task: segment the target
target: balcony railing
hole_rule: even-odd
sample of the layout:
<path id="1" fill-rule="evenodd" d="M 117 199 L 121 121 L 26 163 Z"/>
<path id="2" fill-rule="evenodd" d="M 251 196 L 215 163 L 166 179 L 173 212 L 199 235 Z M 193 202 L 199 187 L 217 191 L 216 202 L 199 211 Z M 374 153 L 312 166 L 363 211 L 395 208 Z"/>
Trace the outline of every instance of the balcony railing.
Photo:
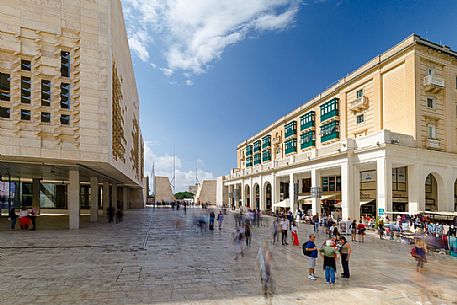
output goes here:
<path id="1" fill-rule="evenodd" d="M 255 145 L 253 149 L 253 151 L 254 153 L 260 151 L 261 147 L 260 145 Z"/>
<path id="2" fill-rule="evenodd" d="M 301 125 L 300 129 L 302 130 L 302 131 L 307 129 L 312 128 L 315 126 L 315 121 L 310 121 L 306 123 Z"/>
<path id="3" fill-rule="evenodd" d="M 438 77 L 434 75 L 427 75 L 426 77 L 425 75 L 424 82 L 425 90 L 430 92 L 435 93 L 439 91 L 445 87 L 445 82 L 443 78 Z"/>
<path id="4" fill-rule="evenodd" d="M 268 148 L 271 147 L 271 141 L 266 141 L 268 142 L 264 142 L 262 145 L 262 149 Z"/>
<path id="5" fill-rule="evenodd" d="M 338 109 L 335 109 L 327 113 L 320 116 L 320 119 L 321 123 L 329 119 L 338 117 L 339 116 L 339 112 Z"/>
<path id="6" fill-rule="evenodd" d="M 321 141 L 322 143 L 325 142 L 335 139 L 338 139 L 340 135 L 339 132 L 335 132 L 325 135 L 321 136 Z"/>
<path id="7" fill-rule="evenodd" d="M 428 149 L 432 149 L 439 150 L 441 149 L 441 144 L 439 139 L 430 139 L 430 137 L 427 141 L 426 145 Z"/>
<path id="8" fill-rule="evenodd" d="M 262 161 L 265 162 L 271 161 L 271 155 L 263 155 L 262 157 Z"/>
<path id="9" fill-rule="evenodd" d="M 366 96 L 362 96 L 362 97 L 357 98 L 350 103 L 350 110 L 356 112 L 356 111 L 360 111 L 368 108 L 368 99 Z"/>
<path id="10" fill-rule="evenodd" d="M 310 147 L 314 147 L 315 145 L 315 140 L 311 140 L 313 141 L 309 141 L 307 142 L 301 143 L 301 149 L 305 149 Z"/>
<path id="11" fill-rule="evenodd" d="M 293 147 L 289 147 L 285 149 L 285 154 L 288 154 L 293 153 L 297 151 L 297 147 L 295 146 L 291 146 Z"/>
<path id="12" fill-rule="evenodd" d="M 285 138 L 288 138 L 297 134 L 297 130 L 295 129 L 289 129 L 285 134 Z"/>

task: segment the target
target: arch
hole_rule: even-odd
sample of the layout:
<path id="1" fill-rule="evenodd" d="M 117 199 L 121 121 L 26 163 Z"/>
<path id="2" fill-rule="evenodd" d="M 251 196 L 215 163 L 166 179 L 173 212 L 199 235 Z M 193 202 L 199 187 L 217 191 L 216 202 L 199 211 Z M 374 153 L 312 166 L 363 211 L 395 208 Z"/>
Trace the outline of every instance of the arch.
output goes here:
<path id="1" fill-rule="evenodd" d="M 260 187 L 258 183 L 255 183 L 253 187 L 254 199 L 254 201 L 255 205 L 253 207 L 256 209 L 260 209 Z"/>
<path id="2" fill-rule="evenodd" d="M 250 187 L 247 183 L 244 187 L 244 197 L 245 203 L 244 201 L 245 207 L 250 207 Z"/>
<path id="3" fill-rule="evenodd" d="M 263 189 L 263 194 L 264 201 L 263 206 L 265 211 L 272 211 L 272 184 L 268 181 L 267 180 L 264 184 Z"/>
<path id="4" fill-rule="evenodd" d="M 444 181 L 441 175 L 437 172 L 431 172 L 426 175 L 424 182 L 425 184 L 425 211 L 439 211 L 441 207 L 440 204 L 440 199 L 441 201 L 445 200 L 444 187 Z"/>

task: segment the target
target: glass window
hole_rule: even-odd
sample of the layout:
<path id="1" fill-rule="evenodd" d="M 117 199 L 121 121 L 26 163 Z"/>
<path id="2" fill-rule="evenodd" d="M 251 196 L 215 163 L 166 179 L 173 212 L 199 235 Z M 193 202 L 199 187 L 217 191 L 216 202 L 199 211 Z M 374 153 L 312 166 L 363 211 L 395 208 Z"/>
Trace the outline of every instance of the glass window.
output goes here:
<path id="1" fill-rule="evenodd" d="M 430 108 L 435 108 L 435 104 L 433 98 L 427 98 L 427 107 Z"/>
<path id="2" fill-rule="evenodd" d="M 359 114 L 361 115 L 357 115 L 356 120 L 357 120 L 357 124 L 361 124 L 365 122 L 364 114 Z"/>
<path id="3" fill-rule="evenodd" d="M 61 51 L 61 76 L 66 77 L 70 77 L 70 52 L 65 51 Z"/>
<path id="4" fill-rule="evenodd" d="M 23 60 L 25 59 L 21 60 L 21 70 L 26 71 L 31 71 L 31 61 L 29 60 Z"/>
<path id="5" fill-rule="evenodd" d="M 42 112 L 41 115 L 41 122 L 46 123 L 50 123 L 51 119 L 51 114 L 46 112 Z"/>
<path id="6" fill-rule="evenodd" d="M 45 209 L 67 209 L 67 202 L 66 185 L 49 183 L 40 183 L 40 208 Z"/>
<path id="7" fill-rule="evenodd" d="M 0 105 L 0 117 L 3 118 L 10 118 L 10 108 L 1 107 Z"/>
<path id="8" fill-rule="evenodd" d="M 329 187 L 328 182 L 329 184 L 328 177 L 322 177 L 322 190 L 323 192 L 327 192 L 329 191 Z"/>
<path id="9" fill-rule="evenodd" d="M 51 81 L 45 80 L 41 80 L 41 105 L 44 106 L 50 106 L 51 104 Z"/>
<path id="10" fill-rule="evenodd" d="M 10 101 L 10 75 L 8 74 L 0 73 L 0 100 L 6 101 Z"/>
<path id="11" fill-rule="evenodd" d="M 357 91 L 356 94 L 357 99 L 364 97 L 363 96 L 363 89 L 361 89 Z"/>
<path id="12" fill-rule="evenodd" d="M 89 209 L 90 207 L 90 186 L 88 185 L 81 185 L 80 188 L 80 208 L 83 209 Z"/>
<path id="13" fill-rule="evenodd" d="M 61 87 L 60 85 L 61 91 L 60 95 L 61 99 L 61 108 L 66 109 L 70 109 L 70 84 L 66 83 L 61 83 Z"/>
<path id="14" fill-rule="evenodd" d="M 29 121 L 31 118 L 31 112 L 30 110 L 22 109 L 21 110 L 21 120 L 25 120 Z"/>
<path id="15" fill-rule="evenodd" d="M 30 103 L 31 101 L 31 78 L 22 76 L 21 79 L 21 102 L 24 103 Z"/>
<path id="16" fill-rule="evenodd" d="M 436 139 L 436 125 L 432 124 L 428 124 L 427 126 L 428 132 L 428 138 L 431 139 Z"/>
<path id="17" fill-rule="evenodd" d="M 70 115 L 65 114 L 61 114 L 61 116 L 60 120 L 61 124 L 65 125 L 69 125 L 70 123 Z"/>

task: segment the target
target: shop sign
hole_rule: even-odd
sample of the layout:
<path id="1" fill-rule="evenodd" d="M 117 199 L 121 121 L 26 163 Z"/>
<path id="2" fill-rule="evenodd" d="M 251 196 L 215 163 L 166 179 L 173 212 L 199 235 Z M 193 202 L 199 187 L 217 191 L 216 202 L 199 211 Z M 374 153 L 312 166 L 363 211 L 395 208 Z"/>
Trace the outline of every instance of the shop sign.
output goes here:
<path id="1" fill-rule="evenodd" d="M 393 198 L 393 200 L 391 201 L 398 203 L 409 203 L 408 198 L 403 198 L 405 197 L 401 198 L 396 197 L 398 198 Z"/>
<path id="2" fill-rule="evenodd" d="M 393 197 L 398 197 L 402 198 L 403 197 L 407 197 L 407 193 L 404 191 L 393 191 Z"/>
<path id="3" fill-rule="evenodd" d="M 361 182 L 372 182 L 376 181 L 376 171 L 368 171 L 364 172 L 361 172 Z"/>
<path id="4" fill-rule="evenodd" d="M 369 191 L 363 190 L 365 191 L 360 192 L 360 199 L 376 199 L 376 190 Z"/>
<path id="5" fill-rule="evenodd" d="M 378 208 L 378 215 L 380 216 L 384 216 L 385 212 L 384 208 Z"/>

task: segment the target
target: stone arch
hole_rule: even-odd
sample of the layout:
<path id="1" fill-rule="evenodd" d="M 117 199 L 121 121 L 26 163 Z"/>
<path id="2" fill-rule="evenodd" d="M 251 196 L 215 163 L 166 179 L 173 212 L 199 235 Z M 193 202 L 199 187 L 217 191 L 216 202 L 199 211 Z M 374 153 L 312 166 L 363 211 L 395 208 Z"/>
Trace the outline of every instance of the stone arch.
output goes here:
<path id="1" fill-rule="evenodd" d="M 247 183 L 244 187 L 244 203 L 245 207 L 250 207 L 250 191 L 251 193 L 250 187 Z"/>
<path id="2" fill-rule="evenodd" d="M 262 203 L 265 211 L 272 211 L 272 205 L 273 201 L 272 194 L 272 184 L 268 181 L 267 180 L 264 184 L 262 189 L 264 202 Z"/>
<path id="3" fill-rule="evenodd" d="M 425 210 L 434 211 L 439 211 L 442 207 L 443 203 L 445 206 L 444 200 L 446 200 L 446 197 L 444 189 L 445 187 L 443 178 L 441 174 L 436 171 L 432 171 L 427 173 L 424 179 L 425 189 Z M 440 201 L 444 202 L 440 205 Z"/>
<path id="4" fill-rule="evenodd" d="M 253 186 L 253 193 L 254 197 L 253 198 L 254 200 L 253 205 L 252 207 L 256 209 L 260 209 L 260 187 L 258 183 L 255 183 Z"/>

